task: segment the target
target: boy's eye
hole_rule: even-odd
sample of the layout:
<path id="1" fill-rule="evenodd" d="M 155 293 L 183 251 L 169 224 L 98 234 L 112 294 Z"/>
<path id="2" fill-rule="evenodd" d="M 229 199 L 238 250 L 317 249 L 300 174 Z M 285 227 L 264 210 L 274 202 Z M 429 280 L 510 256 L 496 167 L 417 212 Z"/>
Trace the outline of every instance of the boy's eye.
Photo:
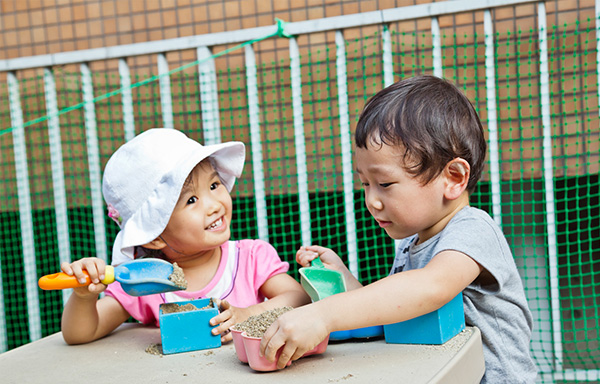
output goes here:
<path id="1" fill-rule="evenodd" d="M 382 188 L 386 188 L 390 186 L 391 185 L 393 184 L 391 183 L 381 183 L 379 184 Z"/>
<path id="2" fill-rule="evenodd" d="M 189 198 L 186 203 L 188 205 L 193 204 L 199 199 L 195 196 L 193 196 Z"/>
<path id="3" fill-rule="evenodd" d="M 214 190 L 218 188 L 220 184 L 220 182 L 213 182 L 210 187 L 211 190 Z"/>

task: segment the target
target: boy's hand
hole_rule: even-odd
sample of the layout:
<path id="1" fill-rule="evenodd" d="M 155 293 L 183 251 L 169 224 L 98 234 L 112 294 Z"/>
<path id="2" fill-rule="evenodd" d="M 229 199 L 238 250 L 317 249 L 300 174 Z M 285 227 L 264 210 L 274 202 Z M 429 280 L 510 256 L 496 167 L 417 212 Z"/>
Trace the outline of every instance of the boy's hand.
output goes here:
<path id="1" fill-rule="evenodd" d="M 211 319 L 209 323 L 212 326 L 219 325 L 211 330 L 212 334 L 215 335 L 221 334 L 221 340 L 223 344 L 232 340 L 232 336 L 229 330 L 232 326 L 245 320 L 251 315 L 250 311 L 246 308 L 242 308 L 231 306 L 227 300 L 217 300 L 217 304 L 221 313 Z"/>
<path id="2" fill-rule="evenodd" d="M 84 297 L 92 294 L 96 296 L 106 289 L 106 285 L 100 282 L 104 278 L 106 263 L 101 259 L 93 257 L 91 258 L 84 258 L 76 261 L 70 264 L 64 261 L 61 265 L 61 270 L 65 273 L 71 276 L 75 276 L 81 283 L 85 283 L 86 279 L 86 275 L 83 271 L 85 270 L 89 276 L 91 281 L 90 285 L 86 287 L 74 288 L 74 293 L 81 297 Z"/>
<path id="3" fill-rule="evenodd" d="M 285 368 L 289 360 L 296 360 L 303 356 L 306 352 L 312 349 L 325 339 L 329 333 L 325 324 L 320 318 L 314 305 L 309 305 L 297 308 L 280 316 L 267 330 L 263 336 L 260 345 L 260 354 L 264 356 L 270 361 L 275 361 L 276 354 L 281 347 L 282 352 L 277 362 L 277 369 Z"/>

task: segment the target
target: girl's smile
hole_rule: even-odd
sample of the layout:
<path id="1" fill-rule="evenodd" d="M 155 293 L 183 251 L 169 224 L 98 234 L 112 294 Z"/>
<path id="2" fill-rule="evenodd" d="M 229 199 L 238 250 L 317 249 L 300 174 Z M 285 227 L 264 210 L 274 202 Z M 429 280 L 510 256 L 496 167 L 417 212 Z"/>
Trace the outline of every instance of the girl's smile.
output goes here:
<path id="1" fill-rule="evenodd" d="M 211 224 L 207 227 L 205 229 L 209 231 L 218 231 L 223 230 L 226 226 L 225 218 L 223 216 L 216 221 Z"/>

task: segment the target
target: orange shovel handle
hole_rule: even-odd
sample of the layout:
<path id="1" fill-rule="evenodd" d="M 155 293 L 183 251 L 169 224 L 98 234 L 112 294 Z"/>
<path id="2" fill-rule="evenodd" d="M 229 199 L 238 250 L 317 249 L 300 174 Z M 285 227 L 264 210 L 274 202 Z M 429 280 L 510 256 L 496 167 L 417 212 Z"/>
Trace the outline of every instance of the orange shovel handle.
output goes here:
<path id="1" fill-rule="evenodd" d="M 81 272 L 85 273 L 86 283 L 80 283 L 75 276 L 69 275 L 63 272 L 56 273 L 44 276 L 39 279 L 38 284 L 41 289 L 48 290 L 55 290 L 87 286 L 92 283 L 88 273 L 85 270 Z M 105 266 L 105 277 L 101 282 L 105 284 L 109 284 L 115 281 L 114 272 L 114 268 L 111 266 Z"/>
<path id="2" fill-rule="evenodd" d="M 43 276 L 39 279 L 38 284 L 41 289 L 48 290 L 55 290 L 71 288 L 76 288 L 86 286 L 90 284 L 91 280 L 89 276 L 86 271 L 82 271 L 86 274 L 86 283 L 80 283 L 75 276 L 72 276 L 62 272 L 52 274 Z"/>

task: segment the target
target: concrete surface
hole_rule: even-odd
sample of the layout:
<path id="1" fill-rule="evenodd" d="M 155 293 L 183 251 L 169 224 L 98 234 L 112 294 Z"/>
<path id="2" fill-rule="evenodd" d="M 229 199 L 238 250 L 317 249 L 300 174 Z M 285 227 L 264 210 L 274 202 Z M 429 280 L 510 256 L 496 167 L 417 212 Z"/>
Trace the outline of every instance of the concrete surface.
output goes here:
<path id="1" fill-rule="evenodd" d="M 119 382 L 131 384 L 138 383 L 196 383 L 200 382 L 259 384 L 274 383 L 388 383 L 478 383 L 483 374 L 484 366 L 480 331 L 470 327 L 441 346 L 387 344 L 382 340 L 331 342 L 324 354 L 301 358 L 282 371 L 259 373 L 237 359 L 233 343 L 224 344 L 221 348 L 168 355 L 153 355 L 145 351 L 148 346 L 160 343 L 160 332 L 158 328 L 129 323 L 121 326 L 109 336 L 89 344 L 74 346 L 66 345 L 60 333 L 55 334 L 7 352 L 0 354 L 0 383 L 46 383 Z"/>

